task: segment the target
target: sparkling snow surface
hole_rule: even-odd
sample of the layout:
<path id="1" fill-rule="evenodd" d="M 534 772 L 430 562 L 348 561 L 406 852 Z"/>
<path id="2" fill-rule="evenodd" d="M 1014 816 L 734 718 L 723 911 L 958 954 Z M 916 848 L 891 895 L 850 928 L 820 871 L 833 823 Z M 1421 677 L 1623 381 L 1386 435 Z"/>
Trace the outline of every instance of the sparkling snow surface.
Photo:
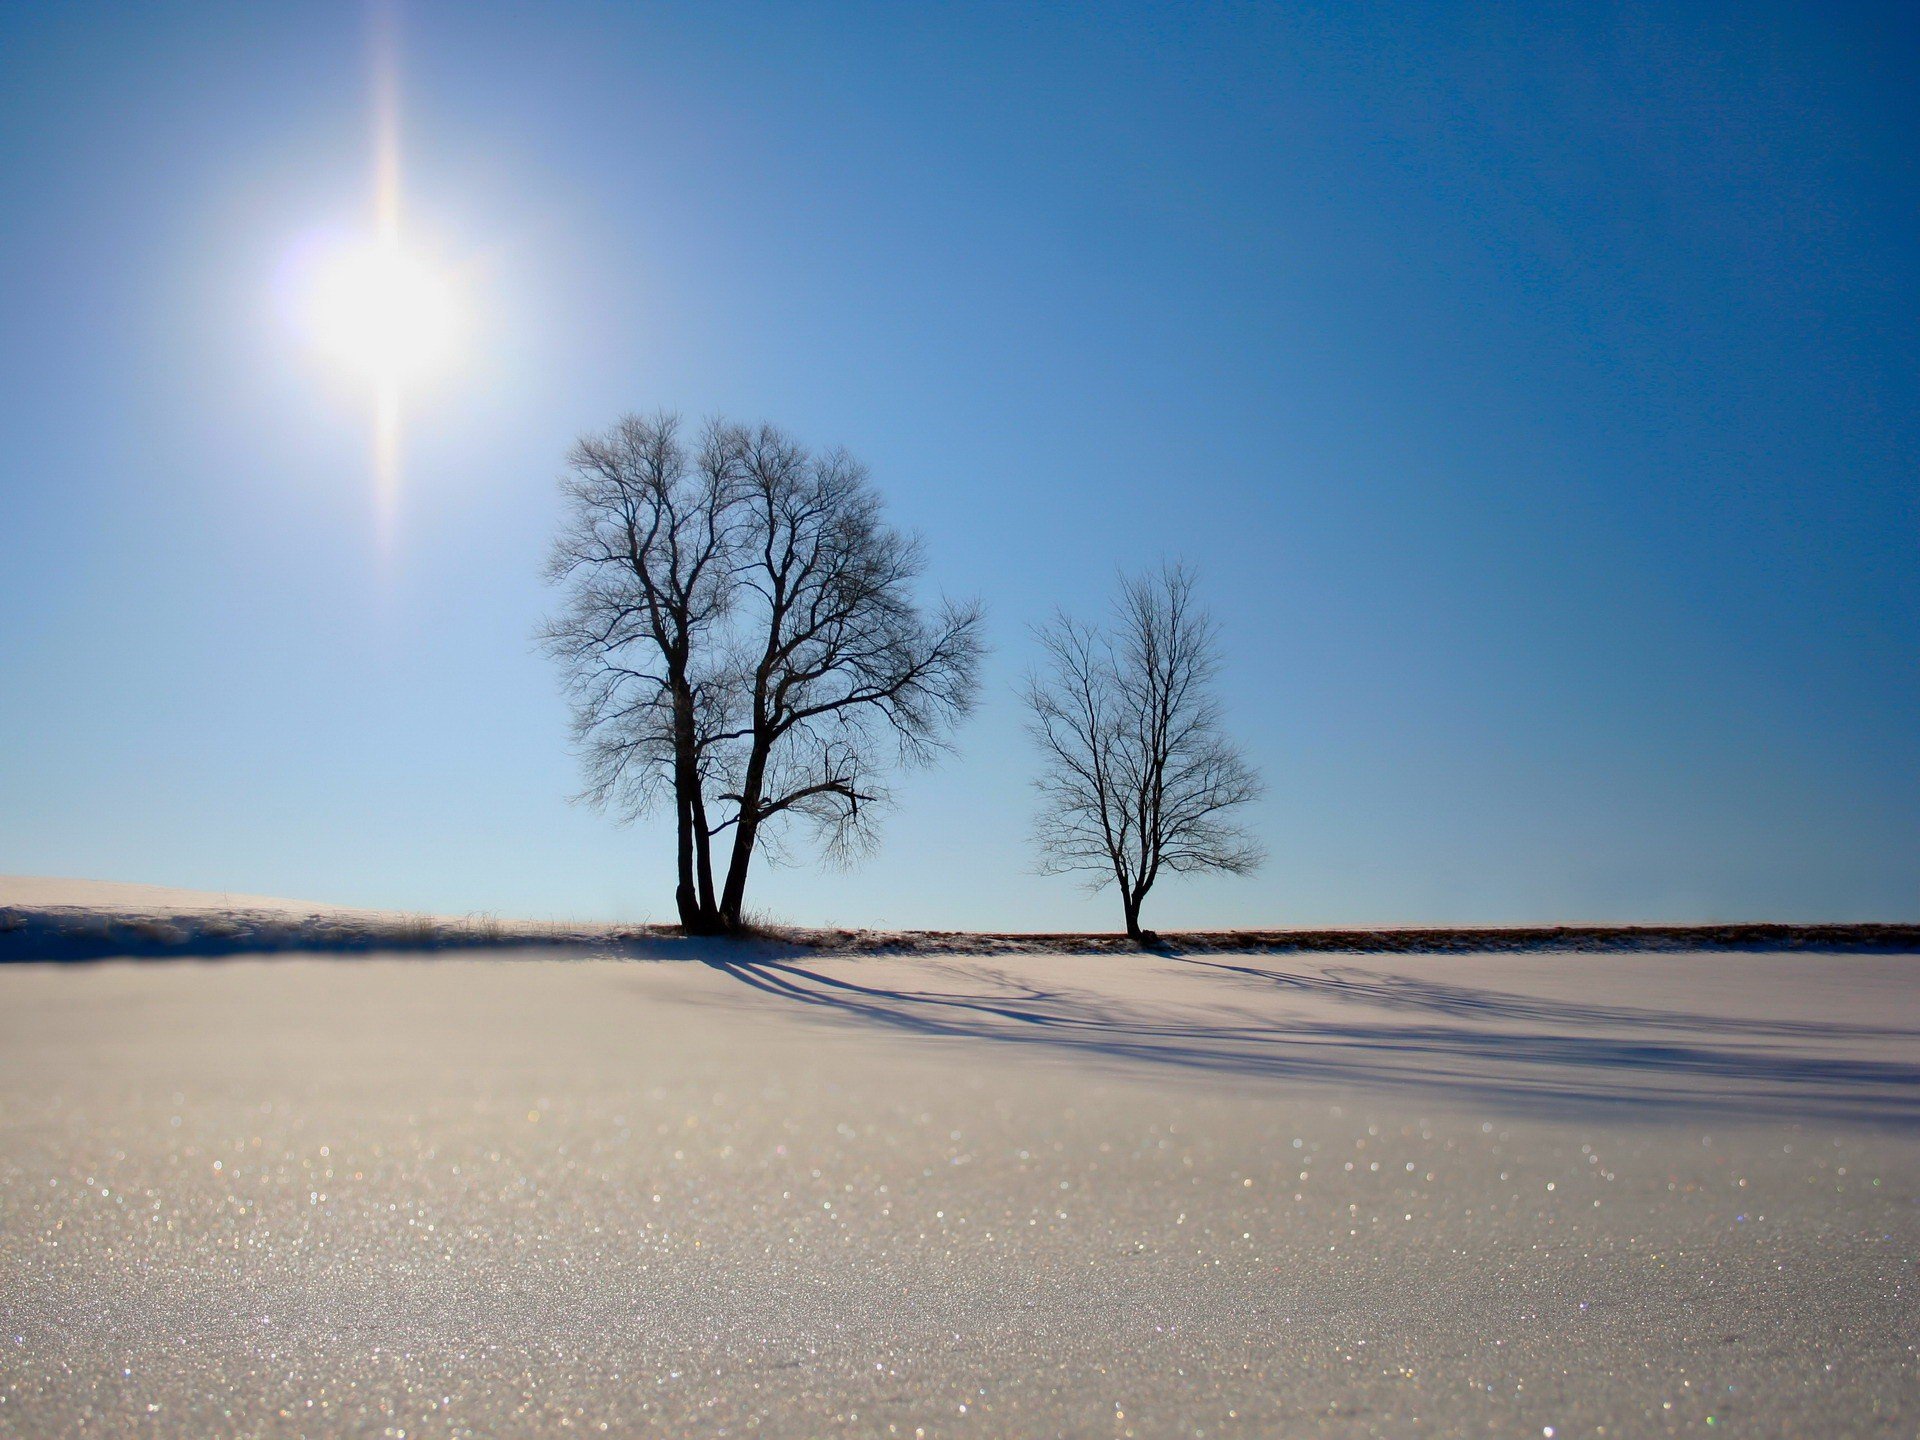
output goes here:
<path id="1" fill-rule="evenodd" d="M 0 1435 L 1505 1435 L 1913 1435 L 1919 1426 L 1920 1020 L 1914 957 L 1777 955 L 779 959 L 748 966 L 589 960 L 266 960 L 11 967 L 0 971 Z"/>

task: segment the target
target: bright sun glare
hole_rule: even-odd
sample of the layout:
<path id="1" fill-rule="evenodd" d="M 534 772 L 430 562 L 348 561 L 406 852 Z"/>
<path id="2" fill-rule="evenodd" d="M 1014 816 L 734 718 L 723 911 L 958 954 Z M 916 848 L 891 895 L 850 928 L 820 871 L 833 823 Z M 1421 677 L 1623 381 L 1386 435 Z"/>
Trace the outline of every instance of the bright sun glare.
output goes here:
<path id="1" fill-rule="evenodd" d="M 384 544 L 393 540 L 401 488 L 403 412 L 413 410 L 429 380 L 448 369 L 468 336 L 464 286 L 454 283 L 460 276 L 407 243 L 402 218 L 397 68 L 389 11 L 376 8 L 373 66 L 373 210 L 370 227 L 358 238 L 296 247 L 283 293 L 294 314 L 296 326 L 312 349 L 368 386 L 372 421 L 372 464 L 379 531 Z"/>
<path id="2" fill-rule="evenodd" d="M 456 305 L 447 278 L 395 239 L 387 238 L 342 247 L 316 267 L 306 305 L 308 326 L 315 345 L 333 359 L 385 387 L 419 378 L 446 361 L 457 329 Z"/>

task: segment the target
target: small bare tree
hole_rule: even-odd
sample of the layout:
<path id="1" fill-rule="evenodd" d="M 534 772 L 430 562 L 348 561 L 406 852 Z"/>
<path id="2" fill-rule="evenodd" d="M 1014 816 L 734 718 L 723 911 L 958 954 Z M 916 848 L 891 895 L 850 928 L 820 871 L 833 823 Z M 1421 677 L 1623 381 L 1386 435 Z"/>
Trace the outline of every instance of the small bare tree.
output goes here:
<path id="1" fill-rule="evenodd" d="M 1213 622 L 1195 603 L 1192 572 L 1174 564 L 1152 574 L 1123 578 L 1110 628 L 1096 630 L 1061 614 L 1037 633 L 1047 659 L 1025 688 L 1030 733 L 1042 752 L 1036 837 L 1042 873 L 1091 872 L 1094 891 L 1117 883 L 1129 937 L 1146 939 L 1139 920 L 1141 903 L 1160 875 L 1215 870 L 1248 875 L 1263 861 L 1263 851 L 1230 815 L 1262 792 L 1258 777 L 1220 730 L 1221 709 L 1210 688 L 1219 667 Z"/>
<path id="2" fill-rule="evenodd" d="M 912 592 L 925 567 L 919 543 L 886 525 L 865 469 L 843 452 L 814 453 L 775 429 L 713 422 L 692 451 L 683 444 L 676 417 L 631 418 L 575 447 L 564 487 L 569 513 L 549 564 L 549 578 L 568 587 L 565 606 L 544 632 L 545 644 L 564 666 L 587 783 L 582 797 L 632 818 L 672 795 L 677 819 L 677 900 L 682 927 L 697 934 L 740 929 L 751 862 L 790 819 L 808 821 L 830 859 L 848 859 L 869 844 L 888 799 L 887 769 L 933 759 L 974 700 L 981 649 L 979 606 L 949 604 L 923 615 Z M 723 883 L 717 889 L 712 844 L 732 830 Z"/>

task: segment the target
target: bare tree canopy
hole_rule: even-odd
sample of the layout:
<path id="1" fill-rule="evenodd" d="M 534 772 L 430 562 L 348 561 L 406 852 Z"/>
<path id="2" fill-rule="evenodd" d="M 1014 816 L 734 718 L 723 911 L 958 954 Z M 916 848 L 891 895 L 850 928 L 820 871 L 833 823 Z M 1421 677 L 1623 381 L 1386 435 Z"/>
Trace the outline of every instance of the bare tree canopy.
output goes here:
<path id="1" fill-rule="evenodd" d="M 973 705 L 982 647 L 978 604 L 943 604 L 927 615 L 913 598 L 925 562 L 919 542 L 887 526 L 865 468 L 843 451 L 812 452 L 773 427 L 711 422 L 690 447 L 675 416 L 626 417 L 611 431 L 576 444 L 563 487 L 568 514 L 549 561 L 548 578 L 565 587 L 565 602 L 542 636 L 563 667 L 587 781 L 582 797 L 629 818 L 671 799 L 676 816 L 677 902 L 682 926 L 702 933 L 740 928 L 751 859 L 797 819 L 831 858 L 846 860 L 871 844 L 890 797 L 886 774 L 897 765 L 927 763 L 946 748 L 952 727 Z M 712 845 L 729 832 L 727 861 L 717 886 Z"/>
<path id="2" fill-rule="evenodd" d="M 1041 751 L 1042 769 L 1035 782 L 1042 801 L 1034 832 L 1042 873 L 1088 872 L 1094 890 L 1117 884 L 1129 936 L 1143 938 L 1139 917 L 1142 901 L 1160 876 L 1213 870 L 1245 875 L 1264 859 L 1260 846 L 1233 821 L 1231 813 L 1262 793 L 1259 778 L 1221 731 L 1221 709 L 1210 688 L 1219 668 L 1214 624 L 1194 600 L 1195 577 L 1181 565 L 1123 579 L 1110 626 L 1101 630 L 1060 615 L 1037 632 L 1046 660 L 1026 684 L 1029 731 Z"/>

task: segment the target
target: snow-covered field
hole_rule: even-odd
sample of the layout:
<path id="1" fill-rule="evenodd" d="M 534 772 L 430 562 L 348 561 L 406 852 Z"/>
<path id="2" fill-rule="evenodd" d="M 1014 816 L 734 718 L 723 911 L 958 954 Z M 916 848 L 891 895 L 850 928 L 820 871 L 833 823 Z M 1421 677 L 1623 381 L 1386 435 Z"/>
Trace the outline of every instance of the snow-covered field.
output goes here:
<path id="1" fill-rule="evenodd" d="M 499 959 L 360 958 L 0 967 L 0 1435 L 1191 1435 L 1912 1435 L 1920 1423 L 1914 1259 L 1920 1252 L 1920 956 L 1891 954 L 1099 955 L 815 955 L 738 951 L 670 964 L 546 949 Z"/>

